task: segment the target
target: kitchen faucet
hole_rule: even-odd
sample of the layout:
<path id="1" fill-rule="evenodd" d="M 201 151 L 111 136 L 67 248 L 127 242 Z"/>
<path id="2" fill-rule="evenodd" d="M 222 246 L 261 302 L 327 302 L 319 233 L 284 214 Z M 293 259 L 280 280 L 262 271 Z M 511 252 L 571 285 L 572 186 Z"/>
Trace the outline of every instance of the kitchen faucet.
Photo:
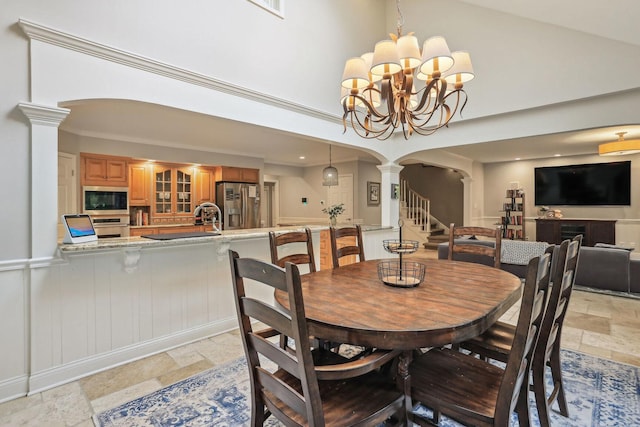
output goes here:
<path id="1" fill-rule="evenodd" d="M 222 216 L 221 210 L 219 208 L 216 204 L 209 202 L 204 202 L 196 207 L 194 211 L 194 215 L 195 219 L 200 218 L 203 224 L 206 224 L 206 220 L 211 220 L 212 226 L 214 232 L 220 232 L 222 228 L 221 220 Z M 216 218 L 217 220 L 217 227 L 216 224 Z"/>

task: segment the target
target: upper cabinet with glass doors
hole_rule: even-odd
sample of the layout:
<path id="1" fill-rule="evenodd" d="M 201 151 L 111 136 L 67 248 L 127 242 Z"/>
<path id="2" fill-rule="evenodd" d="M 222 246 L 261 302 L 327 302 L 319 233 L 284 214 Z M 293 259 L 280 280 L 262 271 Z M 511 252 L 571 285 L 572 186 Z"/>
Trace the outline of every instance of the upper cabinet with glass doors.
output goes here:
<path id="1" fill-rule="evenodd" d="M 193 212 L 193 169 L 188 167 L 180 168 L 170 167 L 163 165 L 157 165 L 154 169 L 154 200 L 153 213 L 157 216 L 190 216 Z"/>

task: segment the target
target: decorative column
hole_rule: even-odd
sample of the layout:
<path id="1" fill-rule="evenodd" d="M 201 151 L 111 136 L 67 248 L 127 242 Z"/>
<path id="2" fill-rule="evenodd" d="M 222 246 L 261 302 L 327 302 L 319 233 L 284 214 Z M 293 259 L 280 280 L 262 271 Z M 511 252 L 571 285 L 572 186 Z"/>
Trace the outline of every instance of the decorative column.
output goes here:
<path id="1" fill-rule="evenodd" d="M 70 114 L 70 109 L 40 105 L 30 103 L 21 103 L 17 105 L 31 122 L 31 192 L 30 196 L 31 204 L 30 217 L 31 225 L 31 260 L 51 258 L 55 253 L 57 247 L 58 199 L 58 125 Z"/>
<path id="2" fill-rule="evenodd" d="M 461 181 L 463 184 L 463 225 L 478 225 L 472 222 L 473 217 L 472 212 L 473 203 L 472 190 L 472 185 L 473 179 L 467 176 L 462 178 Z M 485 224 L 480 224 L 480 225 L 485 226 Z"/>
<path id="3" fill-rule="evenodd" d="M 380 192 L 381 200 L 381 225 L 388 226 L 397 227 L 400 213 L 399 198 L 392 199 L 392 184 L 399 185 L 399 173 L 404 167 L 394 163 L 388 163 L 377 166 L 381 173 L 381 188 Z"/>

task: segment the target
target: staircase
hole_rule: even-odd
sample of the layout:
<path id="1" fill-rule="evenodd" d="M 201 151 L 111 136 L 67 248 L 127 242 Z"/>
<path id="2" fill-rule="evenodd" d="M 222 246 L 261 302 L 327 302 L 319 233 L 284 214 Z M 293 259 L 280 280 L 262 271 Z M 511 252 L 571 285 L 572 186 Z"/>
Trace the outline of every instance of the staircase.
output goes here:
<path id="1" fill-rule="evenodd" d="M 404 234 L 403 238 L 410 240 L 417 240 L 427 249 L 437 249 L 437 245 L 444 241 L 448 241 L 448 228 L 430 214 L 430 200 L 413 191 L 406 180 L 400 178 L 400 217 L 404 222 L 403 232 Z"/>

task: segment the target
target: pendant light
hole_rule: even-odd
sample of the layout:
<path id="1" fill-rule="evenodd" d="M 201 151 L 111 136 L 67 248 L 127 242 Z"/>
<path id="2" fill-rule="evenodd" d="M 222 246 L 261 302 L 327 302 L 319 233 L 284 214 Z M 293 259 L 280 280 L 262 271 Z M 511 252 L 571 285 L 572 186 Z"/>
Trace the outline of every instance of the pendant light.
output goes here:
<path id="1" fill-rule="evenodd" d="M 640 152 L 640 139 L 625 140 L 624 135 L 628 132 L 617 132 L 616 135 L 618 135 L 618 140 L 613 142 L 605 143 L 599 145 L 599 155 L 603 156 L 620 155 L 626 155 L 635 154 Z"/>
<path id="2" fill-rule="evenodd" d="M 338 186 L 338 172 L 336 168 L 331 165 L 331 145 L 329 146 L 330 152 L 330 159 L 329 166 L 323 169 L 323 181 L 322 186 Z"/>

